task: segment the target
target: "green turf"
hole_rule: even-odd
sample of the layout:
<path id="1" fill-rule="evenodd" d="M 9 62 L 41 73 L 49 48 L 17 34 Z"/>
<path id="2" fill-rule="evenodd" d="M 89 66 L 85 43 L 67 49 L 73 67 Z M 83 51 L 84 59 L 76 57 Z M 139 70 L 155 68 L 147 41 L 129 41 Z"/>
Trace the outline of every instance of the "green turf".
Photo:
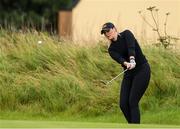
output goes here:
<path id="1" fill-rule="evenodd" d="M 144 124 L 136 125 L 132 124 L 130 125 L 126 124 L 112 123 L 108 123 L 90 122 L 81 122 L 63 121 L 39 121 L 19 120 L 0 120 L 0 128 L 180 128 L 180 126 L 172 125 L 156 125 L 150 124 L 146 125 Z"/>

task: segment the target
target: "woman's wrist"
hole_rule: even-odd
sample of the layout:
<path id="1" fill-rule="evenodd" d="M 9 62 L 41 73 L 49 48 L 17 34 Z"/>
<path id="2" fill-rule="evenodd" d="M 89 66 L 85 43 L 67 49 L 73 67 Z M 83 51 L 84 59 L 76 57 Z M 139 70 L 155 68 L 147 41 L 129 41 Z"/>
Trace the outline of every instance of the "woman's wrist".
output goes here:
<path id="1" fill-rule="evenodd" d="M 131 59 L 135 60 L 135 57 L 134 56 L 130 56 L 129 58 L 131 61 Z"/>

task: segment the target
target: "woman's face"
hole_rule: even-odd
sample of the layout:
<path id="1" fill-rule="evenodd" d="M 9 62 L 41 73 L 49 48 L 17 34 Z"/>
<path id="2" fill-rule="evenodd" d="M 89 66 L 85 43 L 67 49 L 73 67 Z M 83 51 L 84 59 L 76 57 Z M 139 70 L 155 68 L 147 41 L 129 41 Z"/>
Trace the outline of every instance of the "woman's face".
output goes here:
<path id="1" fill-rule="evenodd" d="M 105 37 L 109 40 L 115 40 L 117 36 L 117 32 L 115 28 L 111 28 L 110 30 L 105 32 Z"/>

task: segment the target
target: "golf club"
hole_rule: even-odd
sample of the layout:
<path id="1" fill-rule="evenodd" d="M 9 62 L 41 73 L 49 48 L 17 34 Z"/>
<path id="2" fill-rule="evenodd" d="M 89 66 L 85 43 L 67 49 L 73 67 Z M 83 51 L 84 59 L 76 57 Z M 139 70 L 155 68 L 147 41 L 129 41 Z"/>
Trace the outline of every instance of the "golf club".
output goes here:
<path id="1" fill-rule="evenodd" d="M 100 81 L 103 83 L 106 85 L 107 85 L 117 78 L 121 75 L 125 73 L 128 69 L 125 69 L 124 71 L 120 73 L 112 79 L 111 80 L 106 82 L 102 80 Z"/>

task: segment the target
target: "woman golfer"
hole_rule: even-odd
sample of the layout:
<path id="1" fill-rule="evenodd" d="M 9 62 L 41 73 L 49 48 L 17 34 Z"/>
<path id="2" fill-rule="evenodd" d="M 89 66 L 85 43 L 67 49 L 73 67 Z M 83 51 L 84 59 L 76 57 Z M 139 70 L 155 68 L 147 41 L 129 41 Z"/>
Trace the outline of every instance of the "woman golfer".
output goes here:
<path id="1" fill-rule="evenodd" d="M 116 28 L 112 23 L 108 22 L 103 25 L 101 32 L 101 34 L 104 34 L 106 38 L 110 41 L 110 45 L 108 49 L 108 51 L 111 57 L 116 61 L 121 64 L 121 66 L 125 69 L 129 69 L 125 73 L 122 81 L 120 95 L 120 102 L 119 104 L 122 111 L 128 123 L 140 123 L 140 114 L 139 105 L 138 105 L 141 98 L 145 92 L 148 86 L 150 78 L 150 67 L 147 60 L 143 54 L 141 49 L 137 41 L 131 31 L 128 30 L 118 33 Z"/>

